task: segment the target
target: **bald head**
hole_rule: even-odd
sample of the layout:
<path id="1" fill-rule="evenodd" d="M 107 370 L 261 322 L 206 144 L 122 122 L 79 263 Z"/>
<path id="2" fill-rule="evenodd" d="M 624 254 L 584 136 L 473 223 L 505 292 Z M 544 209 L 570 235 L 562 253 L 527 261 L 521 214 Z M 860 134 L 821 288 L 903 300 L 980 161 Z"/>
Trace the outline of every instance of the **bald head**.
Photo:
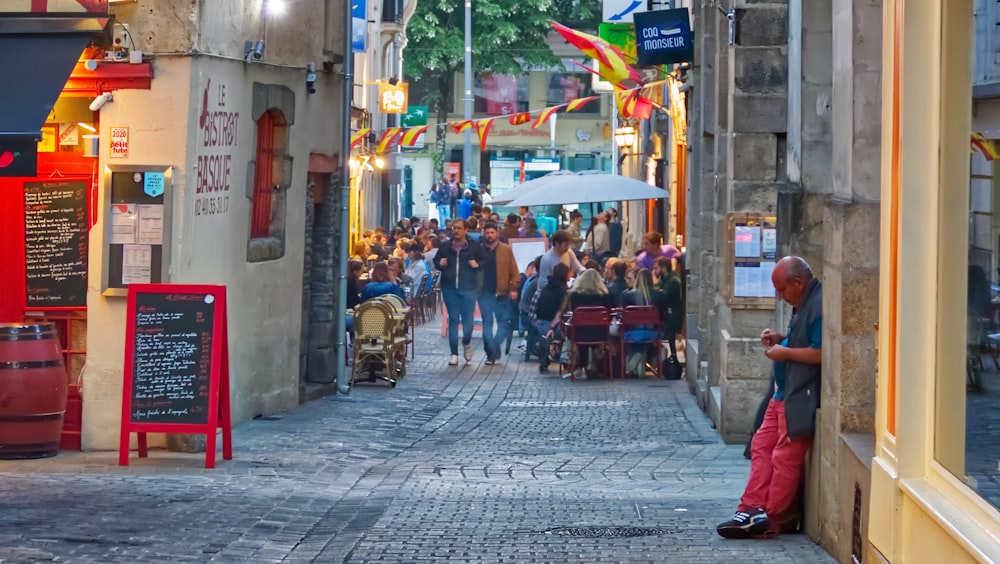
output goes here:
<path id="1" fill-rule="evenodd" d="M 779 298 L 796 307 L 800 306 L 803 300 L 806 288 L 813 277 L 812 270 L 806 261 L 800 257 L 792 255 L 779 260 L 772 273 L 772 282 Z"/>

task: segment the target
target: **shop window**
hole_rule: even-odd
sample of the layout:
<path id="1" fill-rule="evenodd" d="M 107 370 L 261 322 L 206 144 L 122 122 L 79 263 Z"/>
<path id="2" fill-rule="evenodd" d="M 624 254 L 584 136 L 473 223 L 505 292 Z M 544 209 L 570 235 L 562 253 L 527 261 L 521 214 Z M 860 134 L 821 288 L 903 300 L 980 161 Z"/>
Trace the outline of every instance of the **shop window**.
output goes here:
<path id="1" fill-rule="evenodd" d="M 294 113 L 294 94 L 285 87 L 276 85 L 264 85 L 254 84 L 254 100 L 253 104 L 256 128 L 254 159 L 251 164 L 252 176 L 248 178 L 247 194 L 250 199 L 250 220 L 248 250 L 248 261 L 255 262 L 278 259 L 284 255 L 285 233 L 285 213 L 287 193 L 291 186 L 291 157 L 287 154 L 289 133 Z"/>
<path id="2" fill-rule="evenodd" d="M 591 84 L 591 74 L 587 72 L 572 72 L 571 69 L 576 67 L 571 61 L 564 61 L 562 67 L 556 70 L 551 70 L 547 74 L 546 106 L 553 106 L 566 103 L 576 99 L 593 95 Z M 578 114 L 599 114 L 601 104 L 594 102 L 574 111 L 571 115 Z"/>
<path id="3" fill-rule="evenodd" d="M 527 74 L 517 76 L 492 73 L 479 73 L 475 78 L 474 93 L 474 112 L 478 114 L 484 114 L 492 116 L 507 115 L 528 111 L 528 94 L 530 81 Z"/>

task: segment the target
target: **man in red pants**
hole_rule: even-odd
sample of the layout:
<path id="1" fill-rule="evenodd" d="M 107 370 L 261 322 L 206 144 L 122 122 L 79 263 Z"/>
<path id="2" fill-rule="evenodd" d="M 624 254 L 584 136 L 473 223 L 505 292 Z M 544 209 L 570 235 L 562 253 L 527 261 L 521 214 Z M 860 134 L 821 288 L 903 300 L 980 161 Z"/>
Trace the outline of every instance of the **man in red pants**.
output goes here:
<path id="1" fill-rule="evenodd" d="M 797 493 L 807 453 L 812 443 L 815 426 L 815 412 L 819 406 L 820 392 L 822 313 L 822 287 L 804 259 L 790 255 L 777 262 L 772 274 L 772 281 L 778 296 L 794 307 L 786 335 L 766 328 L 759 337 L 766 348 L 765 354 L 773 363 L 772 373 L 774 393 L 768 404 L 762 424 L 751 441 L 751 467 L 747 485 L 736 512 L 731 519 L 718 525 L 717 532 L 725 538 L 771 537 L 778 534 L 783 515 L 790 507 Z"/>

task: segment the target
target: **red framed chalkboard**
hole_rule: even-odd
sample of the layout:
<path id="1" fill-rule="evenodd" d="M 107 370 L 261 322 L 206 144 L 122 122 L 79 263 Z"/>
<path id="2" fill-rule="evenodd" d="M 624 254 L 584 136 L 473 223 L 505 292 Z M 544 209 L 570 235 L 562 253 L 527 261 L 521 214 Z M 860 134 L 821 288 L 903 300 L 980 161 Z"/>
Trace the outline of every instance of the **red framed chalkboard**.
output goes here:
<path id="1" fill-rule="evenodd" d="M 126 342 L 119 463 L 128 466 L 131 432 L 137 433 L 139 457 L 148 455 L 146 432 L 206 434 L 206 469 L 215 467 L 217 429 L 222 429 L 223 459 L 232 460 L 226 287 L 215 285 L 153 284 L 130 284 L 128 289 Z"/>

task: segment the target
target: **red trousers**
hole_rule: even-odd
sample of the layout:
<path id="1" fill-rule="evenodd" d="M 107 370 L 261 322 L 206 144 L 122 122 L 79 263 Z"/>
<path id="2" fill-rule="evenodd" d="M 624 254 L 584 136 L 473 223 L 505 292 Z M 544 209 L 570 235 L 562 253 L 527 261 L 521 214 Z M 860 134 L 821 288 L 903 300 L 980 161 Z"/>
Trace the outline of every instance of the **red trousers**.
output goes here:
<path id="1" fill-rule="evenodd" d="M 771 399 L 766 410 L 763 423 L 752 439 L 751 448 L 751 467 L 747 485 L 739 507 L 740 511 L 763 508 L 768 515 L 772 530 L 777 533 L 783 516 L 795 499 L 803 472 L 806 455 L 812 443 L 812 436 L 793 439 L 788 438 L 784 401 Z"/>

